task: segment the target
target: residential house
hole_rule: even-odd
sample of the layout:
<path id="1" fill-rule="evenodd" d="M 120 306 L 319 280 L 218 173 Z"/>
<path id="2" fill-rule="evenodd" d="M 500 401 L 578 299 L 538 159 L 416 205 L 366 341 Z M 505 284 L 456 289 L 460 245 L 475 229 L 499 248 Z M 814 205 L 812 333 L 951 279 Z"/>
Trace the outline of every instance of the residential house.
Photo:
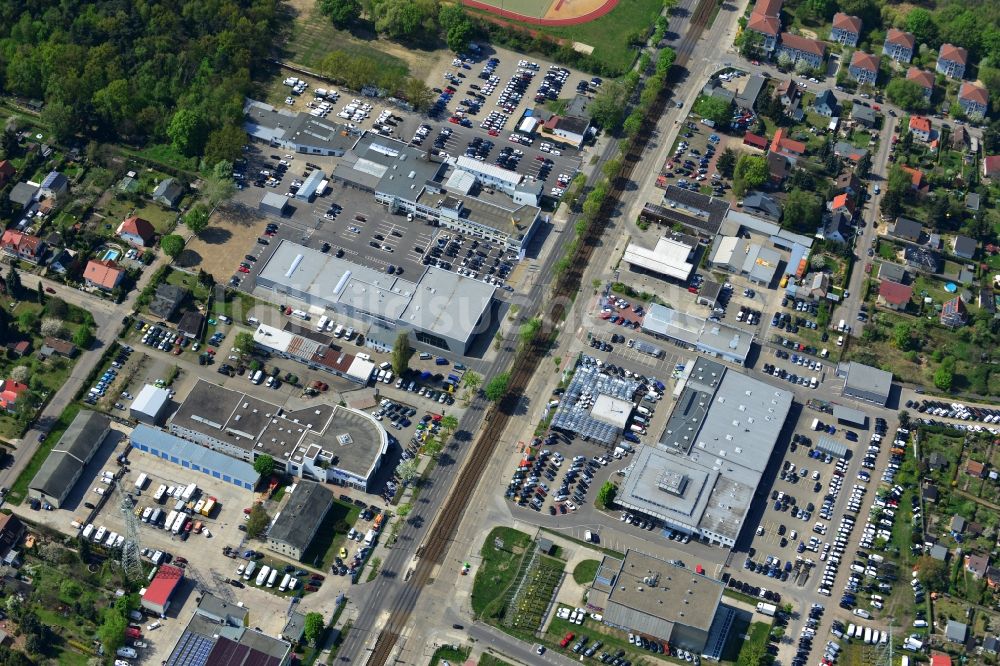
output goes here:
<path id="1" fill-rule="evenodd" d="M 834 194 L 847 194 L 853 197 L 857 196 L 863 189 L 861 181 L 853 170 L 847 170 L 838 175 L 835 181 Z"/>
<path id="2" fill-rule="evenodd" d="M 853 53 L 848 70 L 849 76 L 860 85 L 874 85 L 878 76 L 880 57 L 858 50 Z"/>
<path id="3" fill-rule="evenodd" d="M 189 339 L 197 339 L 201 337 L 205 322 L 205 316 L 196 310 L 187 310 L 181 317 L 177 325 L 178 332 Z"/>
<path id="4" fill-rule="evenodd" d="M 11 257 L 33 263 L 37 263 L 45 256 L 46 246 L 43 240 L 39 237 L 23 233 L 12 229 L 7 229 L 0 238 L 0 251 Z"/>
<path id="5" fill-rule="evenodd" d="M 913 58 L 915 47 L 915 38 L 913 34 L 900 30 L 894 28 L 890 28 L 887 33 L 886 38 L 883 44 L 883 54 L 886 55 L 896 62 L 909 63 Z"/>
<path id="6" fill-rule="evenodd" d="M 52 356 L 60 356 L 66 358 L 73 358 L 77 352 L 77 347 L 72 343 L 52 336 L 48 336 L 44 338 L 42 346 L 38 351 L 38 355 L 41 359 L 45 360 Z"/>
<path id="7" fill-rule="evenodd" d="M 983 478 L 985 475 L 985 465 L 981 462 L 973 460 L 969 460 L 966 464 L 966 472 L 967 474 L 976 478 Z"/>
<path id="8" fill-rule="evenodd" d="M 837 156 L 855 163 L 861 160 L 868 152 L 867 148 L 859 148 L 846 141 L 838 141 L 834 146 L 834 152 Z"/>
<path id="9" fill-rule="evenodd" d="M 877 120 L 874 109 L 866 105 L 855 103 L 852 108 L 851 115 L 852 119 L 858 124 L 869 129 L 874 128 L 876 124 Z"/>
<path id="10" fill-rule="evenodd" d="M 155 235 L 155 230 L 151 222 L 136 216 L 130 216 L 121 222 L 115 233 L 123 240 L 136 247 L 149 247 L 153 243 Z"/>
<path id="11" fill-rule="evenodd" d="M 105 291 L 111 291 L 120 284 L 126 272 L 114 262 L 110 260 L 90 260 L 86 265 L 83 276 L 87 287 L 95 287 Z"/>
<path id="12" fill-rule="evenodd" d="M 827 297 L 830 287 L 830 277 L 829 273 L 817 272 L 807 279 L 805 284 L 808 285 L 808 296 L 815 300 L 821 300 Z"/>
<path id="13" fill-rule="evenodd" d="M 15 184 L 8 196 L 9 200 L 15 204 L 19 204 L 22 208 L 26 208 L 33 203 L 39 190 L 38 186 L 27 182 L 20 182 Z"/>
<path id="14" fill-rule="evenodd" d="M 856 204 L 854 198 L 845 193 L 842 193 L 835 196 L 828 204 L 828 210 L 833 213 L 841 212 L 847 215 L 851 220 L 856 212 Z"/>
<path id="15" fill-rule="evenodd" d="M 912 286 L 886 280 L 880 281 L 878 297 L 877 301 L 879 305 L 895 311 L 904 311 L 907 307 L 912 297 L 913 290 Z"/>
<path id="16" fill-rule="evenodd" d="M 949 531 L 954 534 L 962 534 L 965 530 L 966 523 L 965 518 L 955 513 L 949 523 Z"/>
<path id="17" fill-rule="evenodd" d="M 736 96 L 734 100 L 737 106 L 742 109 L 751 110 L 755 107 L 756 101 L 765 85 L 766 79 L 758 74 L 754 74 L 748 78 L 742 90 Z"/>
<path id="18" fill-rule="evenodd" d="M 17 547 L 26 532 L 25 526 L 15 514 L 0 514 L 0 558 L 7 558 L 13 549 Z"/>
<path id="19" fill-rule="evenodd" d="M 990 589 L 1000 589 L 1000 568 L 989 566 L 985 573 L 985 578 Z"/>
<path id="20" fill-rule="evenodd" d="M 908 245 L 904 248 L 904 259 L 907 265 L 919 271 L 927 273 L 939 273 L 941 265 L 941 259 L 938 254 L 925 248 Z"/>
<path id="21" fill-rule="evenodd" d="M 967 308 L 959 295 L 943 303 L 939 319 L 941 324 L 946 327 L 955 328 L 963 326 L 967 323 Z"/>
<path id="22" fill-rule="evenodd" d="M 963 152 L 967 151 L 970 147 L 970 137 L 968 132 L 963 125 L 958 125 L 951 130 L 950 141 L 952 150 Z"/>
<path id="23" fill-rule="evenodd" d="M 882 280 L 888 280 L 900 283 L 905 283 L 907 276 L 905 266 L 884 260 L 879 267 L 878 278 Z"/>
<path id="24" fill-rule="evenodd" d="M 967 571 L 973 575 L 976 579 L 980 579 L 984 577 L 989 563 L 989 555 L 977 555 L 967 554 L 964 559 L 965 567 Z"/>
<path id="25" fill-rule="evenodd" d="M 929 554 L 931 558 L 942 562 L 947 560 L 949 555 L 949 549 L 942 544 L 935 542 L 930 548 Z"/>
<path id="26" fill-rule="evenodd" d="M 862 27 L 862 20 L 858 17 L 848 15 L 842 12 L 837 12 L 833 18 L 830 36 L 830 41 L 837 42 L 845 46 L 852 47 L 856 47 L 859 39 Z"/>
<path id="27" fill-rule="evenodd" d="M 799 96 L 800 91 L 797 85 L 793 79 L 782 80 L 777 86 L 775 93 L 784 107 L 788 107 L 794 103 Z"/>
<path id="28" fill-rule="evenodd" d="M 853 228 L 851 225 L 852 218 L 851 214 L 841 209 L 840 211 L 829 213 L 824 216 L 824 222 L 819 232 L 816 234 L 818 238 L 822 238 L 829 241 L 843 244 L 847 244 L 854 236 Z"/>
<path id="29" fill-rule="evenodd" d="M 183 186 L 175 179 L 171 177 L 165 179 L 159 183 L 152 193 L 153 200 L 169 208 L 175 208 L 183 195 L 184 191 Z"/>
<path id="30" fill-rule="evenodd" d="M 16 173 L 16 169 L 10 161 L 5 159 L 6 160 L 0 160 L 0 188 L 3 188 L 7 183 Z"/>
<path id="31" fill-rule="evenodd" d="M 777 184 L 781 184 L 790 175 L 792 163 L 786 156 L 776 152 L 769 152 L 766 156 L 769 177 L 772 183 Z"/>
<path id="32" fill-rule="evenodd" d="M 928 485 L 923 488 L 922 495 L 923 501 L 931 503 L 936 503 L 939 498 L 939 492 L 936 486 L 932 485 Z"/>
<path id="33" fill-rule="evenodd" d="M 165 320 L 170 319 L 175 313 L 177 309 L 187 294 L 187 291 L 183 288 L 178 286 L 167 284 L 160 284 L 157 287 L 153 298 L 149 306 L 150 313 L 159 318 Z"/>
<path id="34" fill-rule="evenodd" d="M 900 167 L 903 172 L 909 174 L 911 178 L 911 188 L 916 191 L 921 192 L 925 192 L 929 187 L 924 178 L 924 174 L 920 170 L 905 165 Z"/>
<path id="35" fill-rule="evenodd" d="M 931 136 L 932 127 L 929 119 L 923 116 L 913 115 L 909 121 L 909 128 L 915 138 L 925 143 L 929 141 Z"/>
<path id="36" fill-rule="evenodd" d="M 778 42 L 778 38 L 781 31 L 781 23 L 780 16 L 782 0 L 758 0 L 749 18 L 746 29 L 758 34 L 762 37 L 761 51 L 768 55 L 774 52 Z"/>
<path id="37" fill-rule="evenodd" d="M 965 643 L 968 632 L 968 628 L 966 624 L 955 620 L 948 620 L 945 636 L 948 641 L 956 643 Z"/>
<path id="38" fill-rule="evenodd" d="M 995 297 L 995 292 L 990 287 L 981 287 L 978 294 L 977 301 L 977 305 L 985 312 L 995 315 L 997 311 Z M 997 471 L 991 470 L 990 474 L 991 478 L 997 475 Z"/>
<path id="39" fill-rule="evenodd" d="M 965 205 L 966 209 L 974 213 L 980 210 L 981 199 L 979 193 L 971 192 L 965 196 Z"/>
<path id="40" fill-rule="evenodd" d="M 911 66 L 907 71 L 906 76 L 906 80 L 914 82 L 922 89 L 925 99 L 930 102 L 933 92 L 935 78 L 932 72 Z"/>
<path id="41" fill-rule="evenodd" d="M 983 174 L 984 178 L 989 178 L 991 179 L 1000 177 L 1000 155 L 991 155 L 983 157 Z"/>
<path id="42" fill-rule="evenodd" d="M 953 254 L 964 259 L 971 259 L 974 257 L 978 244 L 976 240 L 962 235 L 956 235 L 952 241 Z"/>
<path id="43" fill-rule="evenodd" d="M 983 641 L 982 648 L 985 653 L 993 655 L 1000 653 L 1000 638 L 993 636 L 987 636 Z"/>
<path id="44" fill-rule="evenodd" d="M 8 341 L 5 346 L 8 352 L 19 359 L 29 353 L 31 344 L 29 340 Z"/>
<path id="45" fill-rule="evenodd" d="M 925 241 L 923 226 L 918 222 L 907 218 L 897 217 L 893 226 L 890 231 L 891 235 L 897 238 L 915 243 L 920 243 Z"/>
<path id="46" fill-rule="evenodd" d="M 836 98 L 831 90 L 827 89 L 817 95 L 814 102 L 814 108 L 815 112 L 826 117 L 831 117 L 838 116 L 840 111 Z"/>
<path id="47" fill-rule="evenodd" d="M 780 220 L 782 212 L 781 206 L 771 197 L 759 191 L 753 191 L 744 196 L 743 201 L 743 211 L 753 215 L 774 221 Z"/>
<path id="48" fill-rule="evenodd" d="M 825 55 L 825 43 L 789 33 L 781 33 L 781 43 L 777 53 L 787 55 L 795 64 L 801 60 L 806 62 L 814 69 L 822 66 Z"/>
<path id="49" fill-rule="evenodd" d="M 935 653 L 931 655 L 930 666 L 952 666 L 952 662 L 950 656 L 946 654 L 940 653 Z"/>
<path id="50" fill-rule="evenodd" d="M 69 187 L 69 180 L 65 175 L 57 171 L 51 171 L 45 178 L 41 184 L 38 193 L 39 198 L 58 199 L 68 193 Z"/>
<path id="51" fill-rule="evenodd" d="M 799 141 L 790 139 L 785 136 L 785 128 L 779 128 L 775 133 L 771 143 L 770 150 L 773 153 L 777 153 L 793 160 L 804 155 L 806 151 L 806 143 Z"/>
<path id="52" fill-rule="evenodd" d="M 988 111 L 989 96 L 986 88 L 975 83 L 966 81 L 961 84 L 958 94 L 958 103 L 966 115 L 971 118 L 981 118 L 985 116 Z"/>
<path id="53" fill-rule="evenodd" d="M 10 379 L 0 380 L 0 409 L 8 411 L 13 411 L 19 397 L 23 393 L 29 389 L 28 385 Z"/>
<path id="54" fill-rule="evenodd" d="M 964 78 L 968 55 L 967 50 L 961 47 L 955 46 L 951 44 L 942 44 L 936 64 L 936 71 L 948 77 L 959 79 Z"/>
<path id="55" fill-rule="evenodd" d="M 949 464 L 948 458 L 938 452 L 932 452 L 928 460 L 928 464 L 931 470 L 936 471 L 941 471 L 948 468 Z"/>

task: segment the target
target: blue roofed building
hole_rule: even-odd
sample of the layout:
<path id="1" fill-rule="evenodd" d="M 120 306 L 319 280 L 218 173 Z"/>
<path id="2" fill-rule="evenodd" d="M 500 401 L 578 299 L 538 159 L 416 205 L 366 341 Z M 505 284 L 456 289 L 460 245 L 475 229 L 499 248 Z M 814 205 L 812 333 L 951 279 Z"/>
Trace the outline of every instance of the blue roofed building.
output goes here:
<path id="1" fill-rule="evenodd" d="M 255 487 L 259 477 L 252 464 L 238 460 L 146 425 L 138 425 L 131 434 L 132 446 L 141 452 L 148 453 L 190 470 L 203 473 L 216 479 L 250 490 Z"/>

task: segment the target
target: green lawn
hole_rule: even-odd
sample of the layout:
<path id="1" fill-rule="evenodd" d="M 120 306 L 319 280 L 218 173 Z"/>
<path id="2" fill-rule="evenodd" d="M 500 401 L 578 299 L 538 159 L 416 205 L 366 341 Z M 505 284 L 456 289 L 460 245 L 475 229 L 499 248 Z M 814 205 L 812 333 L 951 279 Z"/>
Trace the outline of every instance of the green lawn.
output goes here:
<path id="1" fill-rule="evenodd" d="M 156 144 L 140 150 L 121 148 L 121 152 L 130 155 L 172 168 L 193 173 L 197 172 L 197 158 L 183 156 L 169 144 Z"/>
<path id="2" fill-rule="evenodd" d="M 762 622 L 753 622 L 749 628 L 748 637 L 743 644 L 736 662 L 737 666 L 756 666 L 762 662 L 762 657 L 767 654 L 766 649 L 769 634 L 771 628 L 769 624 Z"/>
<path id="3" fill-rule="evenodd" d="M 573 578 L 577 583 L 582 585 L 591 583 L 595 578 L 600 564 L 600 560 L 582 560 L 575 568 L 573 572 Z"/>
<path id="4" fill-rule="evenodd" d="M 579 655 L 574 655 L 569 647 L 565 648 L 559 647 L 559 643 L 568 631 L 578 636 L 587 635 L 591 641 L 601 640 L 605 645 L 600 649 L 614 655 L 619 650 L 625 650 L 625 658 L 637 664 L 657 664 L 674 663 L 672 659 L 668 660 L 658 656 L 654 657 L 648 651 L 637 651 L 634 646 L 628 643 L 628 633 L 589 618 L 585 619 L 582 625 L 577 625 L 560 618 L 553 617 L 543 640 L 550 650 L 557 651 L 575 660 Z"/>
<path id="5" fill-rule="evenodd" d="M 515 578 L 525 553 L 529 551 L 532 539 L 530 535 L 507 527 L 496 527 L 487 537 L 481 549 L 482 563 L 476 574 L 471 599 L 473 611 L 477 617 L 499 614 L 507 590 Z M 502 548 L 497 548 L 495 542 L 498 539 L 502 540 Z"/>
<path id="6" fill-rule="evenodd" d="M 183 271 L 173 270 L 167 276 L 166 283 L 168 284 L 186 289 L 195 300 L 203 303 L 207 301 L 210 293 L 210 289 L 198 281 L 197 277 L 189 274 Z"/>
<path id="7" fill-rule="evenodd" d="M 447 661 L 456 666 L 463 664 L 468 658 L 471 652 L 471 648 L 465 647 L 444 646 L 438 649 L 434 652 L 428 666 L 436 666 L 444 661 Z"/>
<path id="8" fill-rule="evenodd" d="M 329 569 L 346 538 L 346 530 L 337 531 L 334 527 L 341 523 L 352 526 L 356 523 L 361 510 L 355 505 L 335 499 L 332 507 L 318 530 L 317 535 L 303 555 L 302 562 L 324 571 Z"/>
<path id="9" fill-rule="evenodd" d="M 478 666 L 514 666 L 511 663 L 494 656 L 488 653 L 484 653 L 480 658 L 478 662 Z"/>
<path id="10" fill-rule="evenodd" d="M 95 211 L 105 217 L 104 228 L 97 230 L 104 235 L 112 236 L 119 223 L 127 217 L 134 215 L 145 219 L 151 223 L 159 235 L 167 234 L 173 230 L 177 217 L 177 212 L 165 209 L 159 204 L 141 200 L 137 203 L 115 197 L 112 197 L 108 205 Z"/>

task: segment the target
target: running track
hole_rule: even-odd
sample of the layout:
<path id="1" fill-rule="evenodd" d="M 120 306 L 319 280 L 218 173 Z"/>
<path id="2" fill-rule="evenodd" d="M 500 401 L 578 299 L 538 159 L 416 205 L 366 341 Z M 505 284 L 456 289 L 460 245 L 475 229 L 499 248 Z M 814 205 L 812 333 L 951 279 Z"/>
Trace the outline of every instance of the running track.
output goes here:
<path id="1" fill-rule="evenodd" d="M 506 18 L 513 19 L 530 24 L 548 26 L 562 26 L 582 24 L 604 16 L 617 6 L 619 0 L 606 0 L 603 5 L 583 15 L 561 19 L 549 19 L 532 17 L 508 10 L 504 10 L 492 4 L 478 0 L 461 0 L 462 4 L 482 10 Z M 558 5 L 562 4 L 563 0 L 557 0 Z"/>

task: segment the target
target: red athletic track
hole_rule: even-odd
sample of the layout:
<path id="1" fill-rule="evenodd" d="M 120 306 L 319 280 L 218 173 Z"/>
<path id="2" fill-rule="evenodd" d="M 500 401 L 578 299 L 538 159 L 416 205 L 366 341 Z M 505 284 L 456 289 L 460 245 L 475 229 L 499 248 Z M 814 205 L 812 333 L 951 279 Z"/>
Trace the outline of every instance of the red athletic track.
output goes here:
<path id="1" fill-rule="evenodd" d="M 461 0 L 462 4 L 486 11 L 499 16 L 524 22 L 529 24 L 549 26 L 563 26 L 580 24 L 594 20 L 609 13 L 618 4 L 618 0 L 606 0 L 602 6 L 586 14 L 574 17 L 562 19 L 549 19 L 532 17 L 508 10 L 503 10 L 499 7 L 477 0 Z M 555 0 L 561 4 L 563 0 Z"/>

